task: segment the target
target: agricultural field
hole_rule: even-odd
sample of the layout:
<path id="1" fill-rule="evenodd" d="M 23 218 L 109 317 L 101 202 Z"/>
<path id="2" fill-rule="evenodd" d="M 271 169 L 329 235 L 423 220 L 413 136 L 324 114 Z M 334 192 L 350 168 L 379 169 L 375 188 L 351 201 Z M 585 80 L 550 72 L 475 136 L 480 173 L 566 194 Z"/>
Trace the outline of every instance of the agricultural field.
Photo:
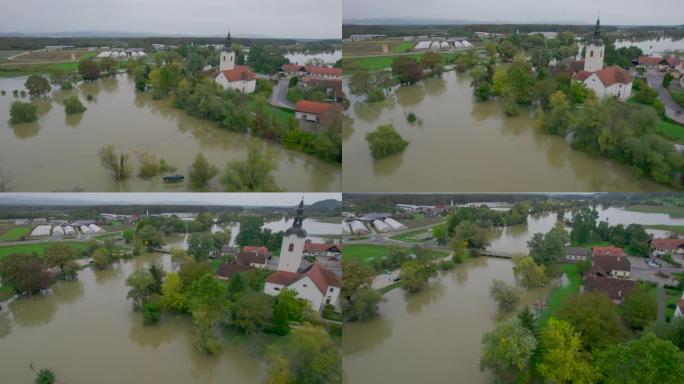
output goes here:
<path id="1" fill-rule="evenodd" d="M 0 227 L 0 240 L 5 242 L 21 240 L 22 236 L 28 236 L 30 232 L 31 228 L 30 226 L 15 226 L 7 225 L 9 226 Z"/>
<path id="2" fill-rule="evenodd" d="M 358 260 L 365 264 L 369 263 L 376 258 L 383 258 L 389 256 L 389 245 L 371 244 L 345 244 L 343 255 L 343 259 L 349 261 L 354 260 Z M 438 250 L 432 250 L 433 257 L 439 258 L 448 256 L 449 252 Z"/>
<path id="3" fill-rule="evenodd" d="M 391 53 L 399 53 L 406 52 L 406 46 L 410 49 L 414 44 L 410 42 L 405 42 L 400 39 L 389 39 L 385 40 L 358 41 L 354 42 L 347 41 L 343 42 L 343 56 L 346 57 L 373 55 L 379 55 Z"/>
<path id="4" fill-rule="evenodd" d="M 414 52 L 412 53 L 398 55 L 398 54 L 379 56 L 357 57 L 343 57 L 342 60 L 343 71 L 346 73 L 352 73 L 359 70 L 376 71 L 388 68 L 390 68 L 395 57 L 404 56 L 414 57 L 418 60 L 423 53 L 419 52 Z M 453 59 L 456 55 L 456 53 L 441 53 L 445 63 Z"/>
<path id="5" fill-rule="evenodd" d="M 41 257 L 47 247 L 56 243 L 50 242 L 42 242 L 40 243 L 36 243 L 16 245 L 4 246 L 0 246 L 0 259 L 14 253 L 36 253 Z M 78 251 L 81 251 L 89 247 L 89 243 L 72 241 L 70 242 L 60 242 L 73 248 Z"/>
<path id="6" fill-rule="evenodd" d="M 81 50 L 73 50 L 51 51 L 37 50 L 39 51 L 31 51 L 27 53 L 18 55 L 8 62 L 24 63 L 54 61 L 76 61 L 87 58 L 92 58 L 96 53 L 95 51 Z"/>

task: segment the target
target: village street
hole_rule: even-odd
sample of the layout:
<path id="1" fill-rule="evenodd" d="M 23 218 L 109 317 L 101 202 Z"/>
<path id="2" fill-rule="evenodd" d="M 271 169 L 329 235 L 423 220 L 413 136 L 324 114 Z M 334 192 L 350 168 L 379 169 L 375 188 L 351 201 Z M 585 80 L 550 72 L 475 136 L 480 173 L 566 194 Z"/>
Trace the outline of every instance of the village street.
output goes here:
<path id="1" fill-rule="evenodd" d="M 665 106 L 666 113 L 667 117 L 671 118 L 681 124 L 684 124 L 684 109 L 675 102 L 664 88 L 662 84 L 664 73 L 649 71 L 646 76 L 649 86 L 657 90 L 660 99 Z"/>
<path id="2" fill-rule="evenodd" d="M 270 104 L 275 107 L 289 109 L 294 110 L 295 106 L 287 98 L 288 89 L 289 83 L 289 77 L 284 79 L 280 79 L 276 85 L 273 88 Z"/>

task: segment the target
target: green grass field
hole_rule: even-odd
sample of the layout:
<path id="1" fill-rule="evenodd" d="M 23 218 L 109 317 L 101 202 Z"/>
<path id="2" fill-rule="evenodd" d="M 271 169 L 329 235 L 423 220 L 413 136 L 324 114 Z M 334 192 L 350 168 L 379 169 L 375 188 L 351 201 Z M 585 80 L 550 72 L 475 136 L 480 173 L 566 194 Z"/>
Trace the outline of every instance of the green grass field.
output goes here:
<path id="1" fill-rule="evenodd" d="M 13 241 L 20 240 L 22 236 L 28 235 L 32 227 L 26 227 L 22 226 L 20 227 L 14 227 L 3 233 L 0 237 L 0 241 Z"/>
<path id="2" fill-rule="evenodd" d="M 667 289 L 666 291 L 665 289 L 665 300 L 666 304 L 665 311 L 665 319 L 670 318 L 674 315 L 675 309 L 673 308 L 669 308 L 668 305 L 671 304 L 677 305 L 677 304 L 681 299 L 681 293 L 676 294 L 669 294 Z"/>
<path id="3" fill-rule="evenodd" d="M 359 70 L 376 71 L 391 67 L 392 62 L 396 56 L 406 56 L 418 58 L 423 54 L 418 52 L 414 53 L 401 55 L 371 56 L 372 57 L 344 58 L 342 60 L 342 65 L 345 73 L 352 73 Z M 451 53 L 441 54 L 445 62 L 452 58 L 455 54 Z"/>
<path id="4" fill-rule="evenodd" d="M 343 255 L 343 259 L 348 261 L 355 260 L 359 260 L 363 263 L 366 264 L 375 258 L 383 258 L 389 255 L 389 245 L 369 244 L 345 244 Z M 439 250 L 432 250 L 433 256 L 435 258 L 448 256 L 448 252 Z"/>
<path id="5" fill-rule="evenodd" d="M 403 42 L 393 48 L 393 52 L 398 53 L 402 53 L 409 52 L 413 48 L 414 44 L 413 42 Z"/>
<path id="6" fill-rule="evenodd" d="M 14 253 L 36 253 L 40 256 L 42 256 L 46 248 L 50 245 L 55 244 L 54 242 L 47 242 L 43 243 L 39 243 L 5 246 L 0 246 L 0 259 Z M 68 242 L 59 242 L 65 244 L 71 247 L 78 251 L 81 251 L 85 249 L 89 246 L 87 243 L 81 242 L 75 242 L 72 241 Z"/>
<path id="7" fill-rule="evenodd" d="M 540 327 L 544 326 L 550 317 L 552 317 L 560 307 L 565 298 L 573 294 L 578 293 L 581 282 L 579 271 L 576 264 L 564 264 L 562 269 L 568 278 L 568 285 L 564 287 L 560 286 L 554 289 L 549 296 L 547 300 L 547 306 L 543 311 L 538 319 L 538 323 Z"/>
<path id="8" fill-rule="evenodd" d="M 662 204 L 654 205 L 644 204 L 632 205 L 625 207 L 625 210 L 630 211 L 644 212 L 651 213 L 660 213 L 678 216 L 684 216 L 684 207 L 676 205 L 672 203 L 667 201 L 663 201 Z"/>
<path id="9" fill-rule="evenodd" d="M 411 243 L 420 243 L 424 241 L 424 237 L 426 236 L 428 231 L 425 229 L 417 229 L 419 230 L 414 230 L 391 236 L 389 237 L 392 239 L 406 242 Z"/>
<path id="10" fill-rule="evenodd" d="M 668 139 L 675 141 L 679 143 L 684 143 L 684 126 L 673 123 L 669 121 L 661 120 L 656 127 L 656 131 L 660 134 Z"/>

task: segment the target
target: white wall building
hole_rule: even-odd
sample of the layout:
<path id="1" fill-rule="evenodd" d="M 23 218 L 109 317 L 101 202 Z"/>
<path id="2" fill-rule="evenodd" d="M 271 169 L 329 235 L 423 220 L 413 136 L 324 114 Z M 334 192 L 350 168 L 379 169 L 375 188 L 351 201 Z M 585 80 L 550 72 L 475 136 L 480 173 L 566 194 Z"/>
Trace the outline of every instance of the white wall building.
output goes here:
<path id="1" fill-rule="evenodd" d="M 235 52 L 232 50 L 230 32 L 227 36 L 226 41 L 220 54 L 219 72 L 214 81 L 219 84 L 224 89 L 232 89 L 240 92 L 249 94 L 254 92 L 256 87 L 256 79 L 255 75 L 250 68 L 246 66 L 236 65 L 235 61 L 236 57 Z"/>

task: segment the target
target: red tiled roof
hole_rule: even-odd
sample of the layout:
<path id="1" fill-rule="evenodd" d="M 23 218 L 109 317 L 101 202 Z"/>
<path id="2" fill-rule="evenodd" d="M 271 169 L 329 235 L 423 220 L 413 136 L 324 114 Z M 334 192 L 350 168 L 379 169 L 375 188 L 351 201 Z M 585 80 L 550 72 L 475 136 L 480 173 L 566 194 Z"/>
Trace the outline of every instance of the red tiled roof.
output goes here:
<path id="1" fill-rule="evenodd" d="M 326 269 L 321 267 L 319 263 L 314 263 L 313 265 L 305 275 L 309 277 L 323 294 L 325 294 L 330 286 L 340 288 L 341 284 L 340 280 L 337 275 L 330 271 Z"/>
<path id="2" fill-rule="evenodd" d="M 258 253 L 256 250 L 251 252 L 240 252 L 236 257 L 236 262 L 243 265 L 248 266 L 252 264 L 266 264 L 266 255 Z"/>
<path id="3" fill-rule="evenodd" d="M 583 81 L 593 74 L 593 72 L 591 72 L 582 70 L 578 72 L 573 76 L 573 80 Z"/>
<path id="4" fill-rule="evenodd" d="M 282 71 L 288 73 L 294 73 L 305 70 L 306 69 L 302 66 L 297 64 L 283 64 L 281 67 Z"/>
<path id="5" fill-rule="evenodd" d="M 342 74 L 342 68 L 337 68 L 322 66 L 307 65 L 305 68 L 308 73 L 315 75 L 339 76 L 343 75 Z"/>
<path id="6" fill-rule="evenodd" d="M 280 270 L 282 271 L 277 271 L 267 277 L 266 282 L 286 286 L 288 286 L 300 279 L 303 275 L 298 273 L 290 272 Z"/>
<path id="7" fill-rule="evenodd" d="M 568 68 L 571 72 L 576 73 L 584 70 L 584 59 L 582 59 L 578 61 L 573 61 L 568 64 Z"/>
<path id="8" fill-rule="evenodd" d="M 304 247 L 304 251 L 315 252 L 324 252 L 329 250 L 334 247 L 341 250 L 343 245 L 339 244 L 335 244 L 317 243 L 305 243 Z"/>
<path id="9" fill-rule="evenodd" d="M 615 256 L 607 254 L 597 254 L 593 256 L 593 273 L 604 276 L 610 276 L 612 271 L 631 271 L 631 264 L 628 258 L 624 256 Z"/>
<path id="10" fill-rule="evenodd" d="M 617 83 L 628 84 L 632 82 L 631 77 L 628 72 L 618 66 L 613 66 L 604 68 L 595 72 L 581 71 L 575 74 L 572 79 L 576 80 L 583 81 L 590 77 L 592 74 L 596 74 L 599 79 L 605 87 L 607 87 Z"/>
<path id="11" fill-rule="evenodd" d="M 301 100 L 296 102 L 295 109 L 297 112 L 301 112 L 306 113 L 315 114 L 320 116 L 335 108 L 335 104 L 331 103 L 325 103 L 307 100 Z"/>
<path id="12" fill-rule="evenodd" d="M 680 64 L 681 60 L 682 61 L 679 57 L 675 56 L 669 56 L 666 58 L 665 59 L 670 66 L 675 67 Z"/>
<path id="13" fill-rule="evenodd" d="M 607 247 L 593 247 L 592 250 L 592 256 L 603 255 L 617 256 L 621 256 L 623 253 L 622 248 L 616 247 L 615 247 L 611 245 Z"/>
<path id="14" fill-rule="evenodd" d="M 588 292 L 601 292 L 605 293 L 613 300 L 620 301 L 634 288 L 635 284 L 634 280 L 618 279 L 599 276 L 587 275 L 583 278 L 584 284 L 584 289 Z"/>
<path id="15" fill-rule="evenodd" d="M 653 239 L 653 241 L 651 241 L 651 247 L 655 248 L 664 249 L 674 249 L 680 247 L 684 244 L 684 239 Z"/>
<path id="16" fill-rule="evenodd" d="M 245 80 L 246 81 L 250 81 L 255 79 L 255 75 L 249 67 L 245 66 L 236 65 L 233 70 L 227 70 L 221 71 L 229 82 L 233 82 Z"/>
<path id="17" fill-rule="evenodd" d="M 264 246 L 244 246 L 242 249 L 243 252 L 255 252 L 262 255 L 267 255 L 268 253 L 268 249 Z"/>
<path id="18" fill-rule="evenodd" d="M 646 66 L 659 64 L 663 59 L 662 57 L 658 56 L 640 56 L 638 59 L 638 64 L 641 65 L 646 65 Z"/>
<path id="19" fill-rule="evenodd" d="M 241 265 L 234 263 L 222 263 L 219 267 L 216 274 L 218 277 L 231 278 L 237 273 L 246 271 L 250 269 L 248 266 Z"/>

